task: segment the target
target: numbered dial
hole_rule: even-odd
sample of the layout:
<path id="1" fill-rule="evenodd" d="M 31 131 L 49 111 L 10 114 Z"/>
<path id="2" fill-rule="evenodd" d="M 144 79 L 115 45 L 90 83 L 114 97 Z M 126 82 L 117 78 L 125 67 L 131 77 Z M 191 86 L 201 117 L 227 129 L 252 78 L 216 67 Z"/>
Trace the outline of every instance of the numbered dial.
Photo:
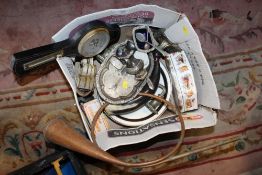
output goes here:
<path id="1" fill-rule="evenodd" d="M 79 43 L 78 47 L 78 51 L 82 56 L 87 57 L 92 57 L 98 54 L 104 50 L 108 45 L 110 41 L 110 35 L 108 31 L 104 28 L 98 28 L 88 33 L 83 37 Z"/>

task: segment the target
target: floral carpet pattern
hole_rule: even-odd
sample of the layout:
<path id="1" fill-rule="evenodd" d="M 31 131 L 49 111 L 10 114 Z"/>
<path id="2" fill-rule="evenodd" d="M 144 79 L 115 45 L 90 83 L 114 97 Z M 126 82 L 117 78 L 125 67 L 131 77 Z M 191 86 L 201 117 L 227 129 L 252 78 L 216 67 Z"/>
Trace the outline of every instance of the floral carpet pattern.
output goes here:
<path id="1" fill-rule="evenodd" d="M 80 117 L 74 105 L 72 93 L 62 74 L 56 66 L 49 66 L 53 71 L 43 76 L 38 76 L 43 72 L 34 73 L 23 79 L 14 77 L 10 69 L 10 55 L 15 52 L 49 43 L 52 35 L 75 17 L 111 8 L 122 8 L 141 3 L 157 5 L 184 13 L 188 16 L 194 28 L 198 34 L 204 51 L 215 79 L 219 93 L 222 109 L 218 111 L 218 124 L 214 127 L 189 131 L 181 152 L 182 152 L 237 136 L 246 135 L 248 140 L 243 140 L 197 154 L 193 154 L 177 161 L 166 163 L 164 166 L 140 169 L 132 169 L 128 171 L 143 174 L 197 174 L 222 174 L 226 175 L 239 174 L 262 174 L 262 85 L 262 1 L 256 0 L 235 0 L 229 1 L 209 0 L 170 0 L 162 1 L 158 0 L 150 1 L 140 0 L 130 1 L 86 0 L 74 1 L 37 1 L 31 0 L 25 1 L 9 1 L 5 0 L 0 2 L 0 139 L 0 174 L 5 174 L 28 164 L 53 152 L 53 148 L 48 145 L 43 138 L 42 129 L 47 121 L 58 116 L 64 116 L 79 132 L 84 132 Z M 171 146 L 175 144 L 175 141 L 165 141 L 156 144 L 146 149 L 118 154 L 121 159 L 131 162 L 145 161 L 156 158 L 166 153 Z M 97 161 L 85 165 L 88 174 L 124 174 L 121 170 L 101 162 Z"/>

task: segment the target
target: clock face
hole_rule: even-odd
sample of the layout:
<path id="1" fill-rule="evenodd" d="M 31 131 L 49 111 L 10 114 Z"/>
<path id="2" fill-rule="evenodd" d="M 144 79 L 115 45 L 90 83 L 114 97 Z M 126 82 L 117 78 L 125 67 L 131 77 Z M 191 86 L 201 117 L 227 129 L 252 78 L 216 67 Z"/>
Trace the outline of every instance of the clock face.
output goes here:
<path id="1" fill-rule="evenodd" d="M 78 47 L 78 51 L 82 56 L 87 57 L 92 57 L 102 52 L 108 45 L 110 41 L 110 36 L 108 30 L 104 28 L 97 28 L 99 29 L 95 29 L 87 33 L 80 41 Z"/>

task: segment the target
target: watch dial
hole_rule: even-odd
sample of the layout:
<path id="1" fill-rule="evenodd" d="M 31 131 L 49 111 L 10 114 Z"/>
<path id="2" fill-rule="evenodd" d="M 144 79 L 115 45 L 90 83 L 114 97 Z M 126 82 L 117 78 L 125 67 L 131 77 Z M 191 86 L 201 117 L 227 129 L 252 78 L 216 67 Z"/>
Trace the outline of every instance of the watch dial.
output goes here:
<path id="1" fill-rule="evenodd" d="M 79 43 L 78 47 L 78 51 L 82 56 L 87 57 L 92 57 L 102 52 L 108 45 L 110 40 L 110 36 L 108 30 L 107 30 L 103 28 L 99 28 L 99 29 L 92 30 L 92 31 L 87 33 L 81 40 Z"/>

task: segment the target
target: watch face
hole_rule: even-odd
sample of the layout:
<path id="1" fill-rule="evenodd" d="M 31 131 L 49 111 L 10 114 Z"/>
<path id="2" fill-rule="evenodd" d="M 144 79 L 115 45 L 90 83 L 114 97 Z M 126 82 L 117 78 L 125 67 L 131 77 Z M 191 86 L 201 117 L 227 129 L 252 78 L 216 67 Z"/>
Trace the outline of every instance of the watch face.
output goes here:
<path id="1" fill-rule="evenodd" d="M 97 28 L 99 29 L 95 29 L 87 33 L 80 41 L 78 47 L 78 51 L 82 56 L 87 57 L 92 57 L 102 52 L 108 45 L 110 41 L 110 36 L 108 30 L 104 28 Z"/>

